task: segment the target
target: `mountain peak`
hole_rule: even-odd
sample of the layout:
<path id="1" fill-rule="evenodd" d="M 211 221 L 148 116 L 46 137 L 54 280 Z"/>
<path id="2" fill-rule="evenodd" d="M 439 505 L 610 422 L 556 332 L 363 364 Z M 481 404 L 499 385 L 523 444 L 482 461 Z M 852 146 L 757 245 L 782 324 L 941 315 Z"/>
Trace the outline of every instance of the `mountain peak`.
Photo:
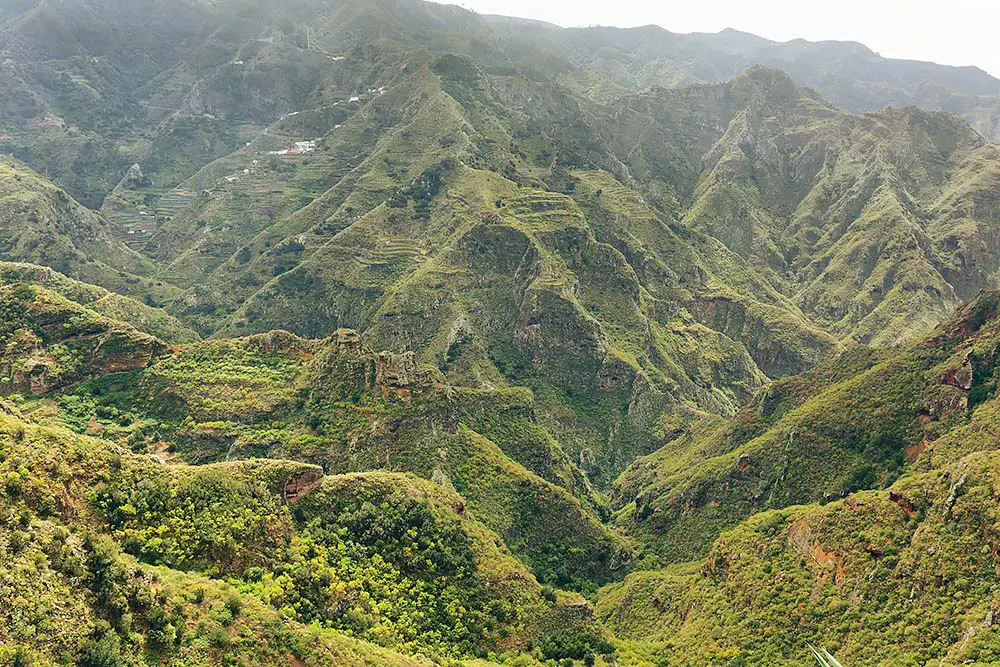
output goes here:
<path id="1" fill-rule="evenodd" d="M 801 93 L 795 82 L 789 74 L 779 69 L 762 65 L 755 65 L 732 80 L 730 85 L 733 92 L 737 97 L 747 98 L 752 97 L 768 101 L 773 104 L 780 104 L 791 103 L 800 97 Z"/>
<path id="2" fill-rule="evenodd" d="M 721 37 L 729 39 L 737 38 L 747 42 L 774 43 L 773 41 L 752 33 L 730 27 L 727 27 L 715 34 Z"/>

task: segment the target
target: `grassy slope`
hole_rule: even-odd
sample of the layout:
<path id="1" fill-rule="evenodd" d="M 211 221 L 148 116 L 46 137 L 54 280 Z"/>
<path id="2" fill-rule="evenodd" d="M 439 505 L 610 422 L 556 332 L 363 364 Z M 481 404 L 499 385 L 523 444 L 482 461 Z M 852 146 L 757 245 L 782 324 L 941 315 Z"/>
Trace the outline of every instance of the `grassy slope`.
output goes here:
<path id="1" fill-rule="evenodd" d="M 131 250 L 115 237 L 107 222 L 75 201 L 66 193 L 18 161 L 5 157 L 0 160 L 0 256 L 4 261 L 25 262 L 48 266 L 68 276 L 127 294 L 172 294 L 170 287 L 155 283 L 148 278 L 153 266 L 150 260 Z"/>
<path id="2" fill-rule="evenodd" d="M 885 491 L 860 493 L 826 506 L 792 507 L 755 516 L 724 534 L 713 546 L 706 561 L 655 572 L 634 574 L 601 592 L 597 614 L 618 636 L 647 642 L 647 652 L 668 663 L 709 665 L 722 658 L 795 666 L 808 660 L 807 644 L 827 646 L 845 664 L 868 665 L 908 664 L 991 665 L 1000 657 L 1000 640 L 991 621 L 996 583 L 994 483 L 998 464 L 996 452 L 983 452 L 930 472 L 907 476 Z"/>
<path id="3" fill-rule="evenodd" d="M 50 268 L 31 264 L 15 263 L 0 263 L 0 283 L 5 284 L 21 283 L 41 286 L 109 319 L 129 324 L 170 344 L 192 343 L 200 339 L 197 334 L 163 311 L 138 301 L 90 284 L 68 278 Z"/>
<path id="4" fill-rule="evenodd" d="M 613 496 L 622 522 L 669 560 L 682 560 L 702 554 L 719 530 L 754 512 L 811 501 L 836 498 L 858 489 L 885 486 L 909 464 L 922 465 L 925 450 L 936 451 L 935 441 L 954 442 L 963 429 L 977 431 L 977 418 L 972 411 L 993 392 L 996 293 L 984 293 L 927 341 L 899 350 L 879 352 L 857 348 L 801 377 L 779 381 L 729 422 L 710 421 L 695 425 L 657 453 L 638 461 L 617 481 Z"/>
<path id="5" fill-rule="evenodd" d="M 741 505 L 731 494 L 744 494 L 744 510 L 785 507 L 748 518 L 715 541 L 702 562 L 634 575 L 602 592 L 598 613 L 620 637 L 659 642 L 648 649 L 672 661 L 683 653 L 696 664 L 710 664 L 712 654 L 776 664 L 797 664 L 807 643 L 826 645 L 848 664 L 897 664 L 901 661 L 988 664 L 996 658 L 996 638 L 989 623 L 995 567 L 992 489 L 997 464 L 996 369 L 1000 315 L 998 294 L 985 292 L 927 339 L 904 350 L 875 353 L 861 349 L 808 375 L 778 383 L 741 419 L 707 426 L 703 433 L 693 432 L 656 457 L 638 464 L 623 482 L 649 483 L 649 493 L 631 515 L 648 528 L 660 524 L 659 547 L 683 558 L 692 533 L 705 537 L 721 527 L 736 525 Z M 839 483 L 839 454 L 819 441 L 826 428 L 839 448 L 858 442 L 858 424 L 866 437 L 886 436 L 882 444 L 895 443 L 882 463 L 904 456 L 908 466 L 888 490 L 858 493 L 825 505 L 794 506 L 795 501 L 817 500 L 831 480 Z M 766 495 L 755 491 L 760 475 L 742 477 L 740 464 L 701 493 L 653 489 L 682 477 L 688 461 L 724 459 L 730 447 L 741 453 L 742 468 L 750 470 L 757 460 L 747 448 L 769 447 L 763 459 L 791 467 L 812 459 L 809 465 L 772 479 Z M 781 440 L 796 432 L 795 458 L 785 459 Z M 798 497 L 782 497 L 789 487 L 802 489 Z M 891 430 L 903 427 L 905 435 L 890 438 Z M 866 384 L 878 392 L 865 399 Z M 897 405 L 893 396 L 912 396 Z M 820 419 L 807 430 L 803 421 Z M 670 503 L 674 492 L 685 497 Z"/>
<path id="6" fill-rule="evenodd" d="M 164 466 L 105 441 L 26 423 L 7 405 L 3 421 L 2 493 L 0 507 L 11 519 L 0 531 L 4 552 L 20 566 L 4 570 L 18 596 L 5 609 L 18 609 L 18 617 L 5 620 L 0 650 L 51 660 L 86 653 L 95 642 L 114 643 L 130 663 L 218 664 L 225 655 L 266 662 L 288 660 L 305 664 L 424 664 L 345 637 L 341 632 L 403 650 L 456 656 L 521 647 L 568 626 L 587 631 L 587 615 L 580 616 L 580 601 L 567 595 L 560 603 L 543 600 L 539 584 L 490 531 L 467 514 L 463 498 L 415 477 L 377 473 L 325 478 L 317 467 L 281 461 L 242 462 L 195 468 Z M 45 631 L 59 623 L 59 634 Z"/>
<path id="7" fill-rule="evenodd" d="M 607 514 L 606 503 L 545 429 L 534 423 L 535 407 L 530 393 L 523 390 L 480 390 L 439 385 L 407 355 L 372 354 L 335 337 L 321 344 L 278 332 L 250 338 L 200 343 L 182 349 L 138 371 L 87 383 L 52 402 L 33 399 L 24 404 L 39 418 L 56 422 L 171 459 L 177 454 L 194 463 L 267 456 L 315 462 L 331 473 L 386 469 L 412 472 L 462 493 L 474 514 L 491 528 L 546 581 L 586 589 L 606 581 L 628 563 L 628 544 L 600 523 Z"/>

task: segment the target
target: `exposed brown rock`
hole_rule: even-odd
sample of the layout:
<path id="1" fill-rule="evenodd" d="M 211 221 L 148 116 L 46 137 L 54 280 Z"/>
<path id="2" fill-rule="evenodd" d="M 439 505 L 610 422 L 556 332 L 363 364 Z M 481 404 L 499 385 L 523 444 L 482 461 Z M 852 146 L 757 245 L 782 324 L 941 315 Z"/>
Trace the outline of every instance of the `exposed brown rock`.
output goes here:
<path id="1" fill-rule="evenodd" d="M 942 383 L 967 391 L 972 390 L 974 373 L 971 359 L 971 355 L 967 355 L 960 368 L 949 370 L 942 374 L 940 380 Z"/>
<path id="2" fill-rule="evenodd" d="M 786 543 L 797 552 L 812 559 L 815 564 L 822 569 L 833 569 L 835 583 L 840 583 L 846 575 L 841 557 L 834 552 L 826 550 L 807 522 L 803 519 L 799 519 L 790 526 Z"/>
<path id="3" fill-rule="evenodd" d="M 15 372 L 13 378 L 15 387 L 28 387 L 32 393 L 39 394 L 47 392 L 50 388 L 49 382 L 50 372 L 50 366 L 43 361 L 37 360 L 31 360 L 25 364 L 22 370 Z"/>
<path id="4" fill-rule="evenodd" d="M 901 507 L 908 516 L 913 516 L 916 514 L 916 510 L 912 503 L 902 496 L 894 492 L 890 492 L 889 499 Z"/>
<path id="5" fill-rule="evenodd" d="M 126 354 L 115 355 L 105 359 L 96 360 L 95 365 L 98 370 L 108 373 L 115 373 L 126 372 L 142 368 L 149 364 L 154 356 L 163 350 L 160 346 L 150 345 L 131 350 Z"/>
<path id="6" fill-rule="evenodd" d="M 328 342 L 331 347 L 338 353 L 343 354 L 361 354 L 363 345 L 361 336 L 354 330 L 341 328 L 337 330 L 329 337 Z"/>
<path id="7" fill-rule="evenodd" d="M 931 443 L 930 439 L 924 439 L 917 443 L 909 445 L 904 448 L 904 456 L 907 462 L 911 463 L 917 460 L 921 454 L 925 451 Z"/>
<path id="8" fill-rule="evenodd" d="M 295 473 L 289 478 L 284 487 L 283 494 L 286 501 L 293 504 L 309 494 L 323 483 L 324 475 L 322 470 L 314 468 L 308 468 Z"/>
<path id="9" fill-rule="evenodd" d="M 428 373 L 420 369 L 417 363 L 413 352 L 396 353 L 388 352 L 381 352 L 376 359 L 376 373 L 375 386 L 385 395 L 393 392 L 402 398 L 408 398 L 412 390 L 425 387 L 431 385 L 431 379 Z"/>

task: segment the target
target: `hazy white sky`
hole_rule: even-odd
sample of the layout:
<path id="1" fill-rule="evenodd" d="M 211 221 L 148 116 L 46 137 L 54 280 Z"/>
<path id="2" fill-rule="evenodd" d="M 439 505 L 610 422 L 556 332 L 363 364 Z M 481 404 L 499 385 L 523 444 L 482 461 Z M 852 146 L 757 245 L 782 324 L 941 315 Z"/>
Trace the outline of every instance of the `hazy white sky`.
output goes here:
<path id="1" fill-rule="evenodd" d="M 730 27 L 782 41 L 801 37 L 810 40 L 832 39 L 858 41 L 887 57 L 927 60 L 952 65 L 976 65 L 1000 78 L 1000 0 L 826 0 L 818 2 L 782 0 L 436 0 L 450 4 L 457 4 L 478 12 L 540 19 L 565 26 L 600 24 L 627 27 L 654 23 L 674 32 L 713 32 Z"/>

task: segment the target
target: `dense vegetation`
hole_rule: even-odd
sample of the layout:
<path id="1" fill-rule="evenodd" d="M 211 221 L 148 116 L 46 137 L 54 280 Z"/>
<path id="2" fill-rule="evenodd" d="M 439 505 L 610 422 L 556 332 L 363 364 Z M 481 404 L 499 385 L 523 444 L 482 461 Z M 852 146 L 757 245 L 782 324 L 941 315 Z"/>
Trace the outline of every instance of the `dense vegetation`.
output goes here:
<path id="1" fill-rule="evenodd" d="M 734 32 L 682 36 L 655 29 L 564 29 L 412 0 L 81 0 L 63 3 L 23 0 L 0 7 L 0 517 L 0 665 L 143 666 L 147 664 L 628 667 L 813 664 L 812 644 L 850 665 L 989 665 L 999 663 L 997 506 L 1000 295 L 990 291 L 1000 270 L 1000 151 L 995 144 L 1000 82 L 977 70 L 886 60 L 855 44 L 774 43 Z"/>

